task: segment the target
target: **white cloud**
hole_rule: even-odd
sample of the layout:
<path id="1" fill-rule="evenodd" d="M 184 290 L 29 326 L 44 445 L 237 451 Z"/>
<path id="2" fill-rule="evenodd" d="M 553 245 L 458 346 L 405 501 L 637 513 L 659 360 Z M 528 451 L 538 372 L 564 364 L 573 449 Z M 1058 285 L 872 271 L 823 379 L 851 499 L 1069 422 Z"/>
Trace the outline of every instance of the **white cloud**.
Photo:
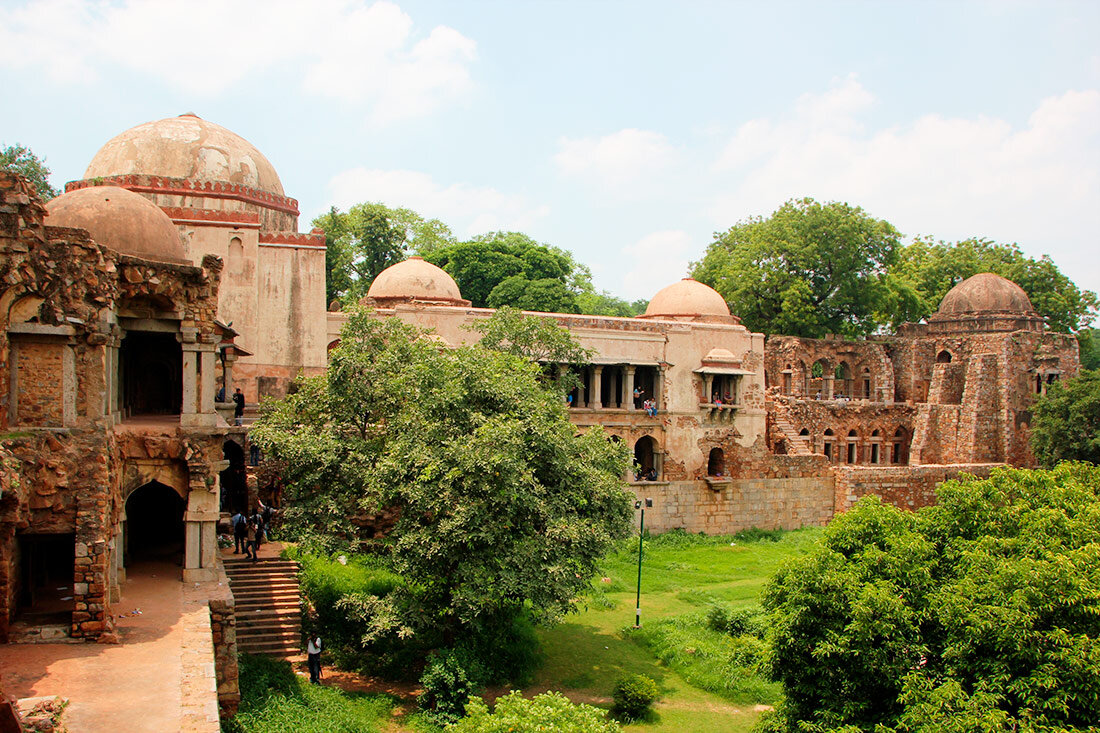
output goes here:
<path id="1" fill-rule="evenodd" d="M 472 85 L 469 70 L 476 56 L 476 43 L 450 27 L 438 26 L 425 35 L 417 32 L 412 19 L 392 2 L 355 0 L 312 0 L 308 5 L 294 0 L 126 0 L 117 4 L 70 0 L 32 0 L 20 6 L 0 10 L 0 66 L 28 70 L 42 69 L 56 83 L 85 83 L 97 79 L 107 63 L 152 75 L 192 95 L 218 95 L 263 69 L 279 67 L 298 69 L 299 82 L 307 93 L 370 105 L 374 120 L 382 122 L 423 114 L 468 92 Z"/>
<path id="2" fill-rule="evenodd" d="M 664 230 L 650 233 L 639 240 L 622 248 L 622 261 L 630 264 L 615 292 L 629 300 L 652 297 L 658 290 L 687 275 L 689 260 L 688 253 L 698 250 L 697 244 L 687 232 L 680 230 Z"/>
<path id="3" fill-rule="evenodd" d="M 417 171 L 368 169 L 359 167 L 339 173 L 327 184 L 332 204 L 344 209 L 364 201 L 379 201 L 389 206 L 411 208 L 427 218 L 438 218 L 452 227 L 458 236 L 465 237 L 496 230 L 527 230 L 550 213 L 547 206 L 533 204 L 521 196 L 504 193 L 493 188 L 475 186 L 464 183 L 445 185 L 437 183 L 430 175 Z"/>
<path id="4" fill-rule="evenodd" d="M 859 205 L 873 215 L 887 219 L 908 235 L 927 234 L 950 240 L 982 235 L 1004 242 L 1018 241 L 1032 257 L 1049 252 L 1060 267 L 1087 288 L 1100 288 L 1100 258 L 1096 258 L 1096 232 L 1100 230 L 1100 90 L 1072 91 L 1043 100 L 1022 127 L 994 117 L 961 118 L 930 114 L 890 128 L 868 130 L 861 117 L 875 100 L 853 77 L 821 95 L 803 95 L 786 119 L 757 119 L 744 123 L 728 142 L 712 172 L 717 192 L 709 213 L 720 228 L 750 215 L 769 213 L 786 199 L 808 195 L 821 200 L 840 200 Z"/>
<path id="5" fill-rule="evenodd" d="M 559 151 L 555 156 L 555 162 L 562 173 L 584 179 L 593 184 L 610 188 L 609 192 L 626 196 L 638 194 L 651 186 L 657 176 L 675 162 L 678 153 L 663 134 L 651 131 L 628 128 L 602 137 L 574 139 L 559 139 Z"/>

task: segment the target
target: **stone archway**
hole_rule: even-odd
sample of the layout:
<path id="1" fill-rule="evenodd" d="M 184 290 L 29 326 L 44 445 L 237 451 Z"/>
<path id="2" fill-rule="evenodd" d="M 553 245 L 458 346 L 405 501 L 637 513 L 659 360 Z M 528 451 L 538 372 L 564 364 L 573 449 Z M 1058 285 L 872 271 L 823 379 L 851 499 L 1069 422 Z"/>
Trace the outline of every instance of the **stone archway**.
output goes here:
<path id="1" fill-rule="evenodd" d="M 171 563 L 178 566 L 183 566 L 185 536 L 184 529 L 184 513 L 186 509 L 186 499 L 178 490 L 157 480 L 151 480 L 132 491 L 125 501 L 126 527 L 125 549 L 126 565 L 131 568 L 135 563 L 146 562 Z"/>

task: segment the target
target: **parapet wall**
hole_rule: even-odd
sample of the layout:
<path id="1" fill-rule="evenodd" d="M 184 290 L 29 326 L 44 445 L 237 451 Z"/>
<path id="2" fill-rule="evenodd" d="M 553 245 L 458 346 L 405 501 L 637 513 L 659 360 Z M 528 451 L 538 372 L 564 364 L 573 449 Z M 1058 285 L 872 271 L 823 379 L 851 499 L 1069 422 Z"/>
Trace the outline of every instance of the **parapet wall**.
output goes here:
<path id="1" fill-rule="evenodd" d="M 936 487 L 941 482 L 967 474 L 987 479 L 993 469 L 1004 464 L 976 464 L 931 465 L 882 467 L 876 466 L 836 466 L 835 493 L 833 504 L 837 513 L 848 511 L 862 496 L 877 495 L 886 503 L 908 510 L 916 510 L 936 503 Z"/>

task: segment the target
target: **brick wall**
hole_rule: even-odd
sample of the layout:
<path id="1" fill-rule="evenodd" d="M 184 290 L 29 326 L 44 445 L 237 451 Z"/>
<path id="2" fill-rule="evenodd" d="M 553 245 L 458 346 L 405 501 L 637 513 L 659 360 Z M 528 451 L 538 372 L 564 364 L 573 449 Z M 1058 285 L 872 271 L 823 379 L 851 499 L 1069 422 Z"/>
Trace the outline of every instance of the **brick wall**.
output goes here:
<path id="1" fill-rule="evenodd" d="M 236 713 L 240 703 L 239 678 L 236 637 L 235 604 L 223 566 L 219 558 L 217 565 L 217 592 L 209 599 L 209 605 L 219 708 L 223 720 L 230 718 Z M 213 588 L 214 583 L 207 584 Z"/>
<path id="2" fill-rule="evenodd" d="M 22 426 L 49 427 L 61 427 L 64 423 L 64 401 L 60 398 L 64 390 L 64 362 L 66 346 L 61 343 L 51 343 L 27 341 L 21 339 L 13 343 L 17 374 L 16 381 L 18 391 L 16 413 L 16 424 Z"/>
<path id="3" fill-rule="evenodd" d="M 955 478 L 962 474 L 969 474 L 984 478 L 988 477 L 992 469 L 1003 464 L 957 464 L 953 465 L 935 465 L 884 467 L 862 466 L 840 466 L 836 468 L 835 493 L 833 504 L 838 513 L 846 511 L 859 499 L 867 495 L 878 495 L 883 501 L 903 509 L 914 510 L 935 504 L 936 500 L 935 487 L 943 481 Z"/>

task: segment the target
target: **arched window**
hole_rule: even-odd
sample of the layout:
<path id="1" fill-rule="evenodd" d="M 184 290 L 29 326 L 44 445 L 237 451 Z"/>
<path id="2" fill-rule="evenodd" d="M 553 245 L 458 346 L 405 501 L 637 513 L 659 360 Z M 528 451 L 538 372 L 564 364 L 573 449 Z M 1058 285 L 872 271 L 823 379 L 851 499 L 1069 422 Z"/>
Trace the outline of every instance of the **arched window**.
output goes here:
<path id="1" fill-rule="evenodd" d="M 849 431 L 847 438 L 847 443 L 846 462 L 849 464 L 853 464 L 858 462 L 858 433 L 854 429 Z"/>
<path id="2" fill-rule="evenodd" d="M 825 456 L 831 461 L 834 459 L 835 452 L 834 448 L 835 442 L 834 432 L 830 429 L 825 429 L 823 437 L 823 451 Z"/>
<path id="3" fill-rule="evenodd" d="M 871 376 L 870 369 L 864 366 L 861 376 L 861 385 L 862 397 L 867 400 L 871 399 Z"/>
<path id="4" fill-rule="evenodd" d="M 940 351 L 937 355 L 936 360 L 937 363 L 950 363 L 952 360 L 952 354 L 947 350 L 945 349 Z"/>
<path id="5" fill-rule="evenodd" d="M 645 480 L 654 481 L 659 479 L 659 467 L 657 463 L 657 448 L 656 441 L 650 436 L 644 436 L 636 442 L 634 450 L 635 462 L 635 476 L 637 480 Z"/>
<path id="6" fill-rule="evenodd" d="M 881 431 L 878 429 L 874 429 L 871 434 L 870 453 L 870 464 L 879 464 L 881 459 Z"/>
<path id="7" fill-rule="evenodd" d="M 711 449 L 709 455 L 707 472 L 708 476 L 712 476 L 717 477 L 726 475 L 724 453 L 722 449 L 717 447 Z"/>
<path id="8" fill-rule="evenodd" d="M 902 465 L 908 464 L 909 456 L 909 448 L 911 436 L 905 428 L 899 427 L 895 432 L 892 442 L 892 463 Z"/>

